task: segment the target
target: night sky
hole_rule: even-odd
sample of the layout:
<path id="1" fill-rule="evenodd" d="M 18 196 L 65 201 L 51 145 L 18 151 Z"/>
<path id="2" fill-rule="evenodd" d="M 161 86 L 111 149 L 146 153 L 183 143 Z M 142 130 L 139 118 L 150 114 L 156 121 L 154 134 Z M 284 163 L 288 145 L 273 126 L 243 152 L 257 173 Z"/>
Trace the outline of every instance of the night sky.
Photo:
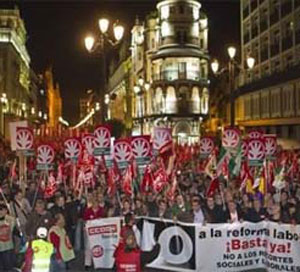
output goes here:
<path id="1" fill-rule="evenodd" d="M 87 53 L 84 46 L 84 37 L 89 33 L 97 33 L 97 26 L 98 18 L 103 14 L 107 14 L 111 20 L 119 19 L 128 32 L 131 27 L 137 14 L 142 19 L 150 11 L 155 10 L 156 0 L 100 0 L 96 1 L 82 0 L 75 1 L 67 0 L 41 0 L 37 1 L 23 0 L 21 7 L 21 13 L 26 25 L 28 36 L 27 46 L 31 57 L 33 69 L 38 73 L 42 72 L 50 63 L 53 67 L 55 79 L 59 82 L 63 101 L 63 117 L 72 123 L 78 122 L 79 110 L 79 99 L 87 89 L 97 90 L 101 81 L 99 77 L 100 62 L 98 58 Z M 203 10 L 207 13 L 209 22 L 209 49 L 211 56 L 226 60 L 226 44 L 233 43 L 239 46 L 240 27 L 239 22 L 239 0 L 202 0 Z"/>

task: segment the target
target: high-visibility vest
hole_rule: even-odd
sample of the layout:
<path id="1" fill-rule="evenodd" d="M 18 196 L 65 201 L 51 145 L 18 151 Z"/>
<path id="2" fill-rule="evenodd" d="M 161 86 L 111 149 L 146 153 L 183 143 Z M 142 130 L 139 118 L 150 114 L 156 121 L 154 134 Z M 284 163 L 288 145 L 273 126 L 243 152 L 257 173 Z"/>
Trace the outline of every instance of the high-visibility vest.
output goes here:
<path id="1" fill-rule="evenodd" d="M 49 272 L 50 268 L 51 256 L 54 252 L 54 248 L 52 244 L 48 242 L 41 239 L 40 239 L 32 241 L 32 245 L 33 253 L 32 272 Z"/>

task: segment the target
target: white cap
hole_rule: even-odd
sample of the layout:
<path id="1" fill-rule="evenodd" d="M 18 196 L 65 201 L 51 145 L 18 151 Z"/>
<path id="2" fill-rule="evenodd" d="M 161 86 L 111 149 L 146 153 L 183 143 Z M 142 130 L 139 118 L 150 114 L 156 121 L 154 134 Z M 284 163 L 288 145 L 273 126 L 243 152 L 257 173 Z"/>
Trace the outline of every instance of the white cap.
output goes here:
<path id="1" fill-rule="evenodd" d="M 48 232 L 46 228 L 45 227 L 41 227 L 37 229 L 37 236 L 40 238 L 46 238 L 47 236 L 47 232 Z"/>

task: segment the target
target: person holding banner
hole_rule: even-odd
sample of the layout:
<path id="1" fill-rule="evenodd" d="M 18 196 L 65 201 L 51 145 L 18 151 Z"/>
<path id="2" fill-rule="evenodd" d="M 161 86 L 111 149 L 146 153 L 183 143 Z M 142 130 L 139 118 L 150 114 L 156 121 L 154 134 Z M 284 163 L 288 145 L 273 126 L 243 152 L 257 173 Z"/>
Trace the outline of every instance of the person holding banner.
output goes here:
<path id="1" fill-rule="evenodd" d="M 240 211 L 237 207 L 235 202 L 232 200 L 231 199 L 228 203 L 228 207 L 227 220 L 228 223 L 232 223 L 239 222 L 243 219 L 242 215 Z"/>
<path id="2" fill-rule="evenodd" d="M 85 224 L 90 220 L 94 220 L 99 219 L 104 217 L 104 208 L 100 207 L 99 203 L 97 199 L 93 198 L 92 206 L 90 207 L 86 207 L 83 214 L 83 219 L 85 223 Z M 92 264 L 92 254 L 88 237 L 88 235 L 86 227 L 84 227 L 84 236 L 85 252 L 85 256 L 84 261 L 85 269 L 88 270 L 91 268 Z"/>
<path id="3" fill-rule="evenodd" d="M 124 244 L 119 245 L 115 252 L 116 271 L 119 272 L 141 272 L 141 252 L 137 244 L 136 238 L 134 233 L 131 229 L 127 229 L 127 231 L 123 233 Z"/>

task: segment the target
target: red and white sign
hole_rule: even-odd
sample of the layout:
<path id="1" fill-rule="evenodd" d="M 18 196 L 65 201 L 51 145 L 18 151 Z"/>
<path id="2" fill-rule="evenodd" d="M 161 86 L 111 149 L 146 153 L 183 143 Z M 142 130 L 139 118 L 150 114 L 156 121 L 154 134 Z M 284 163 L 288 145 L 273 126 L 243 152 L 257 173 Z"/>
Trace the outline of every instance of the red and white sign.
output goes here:
<path id="1" fill-rule="evenodd" d="M 101 125 L 96 128 L 94 132 L 95 140 L 95 148 L 108 148 L 110 147 L 111 139 L 111 130 L 109 126 Z"/>
<path id="2" fill-rule="evenodd" d="M 151 157 L 152 150 L 151 149 L 150 136 L 134 136 L 136 137 L 132 137 L 131 141 L 132 151 L 134 158 Z"/>
<path id="3" fill-rule="evenodd" d="M 248 160 L 251 161 L 260 161 L 264 159 L 265 157 L 265 144 L 263 139 L 249 139 L 248 146 Z"/>
<path id="4" fill-rule="evenodd" d="M 120 140 L 116 140 L 114 143 L 114 159 L 118 162 L 129 162 L 132 158 L 132 149 L 130 141 L 126 139 L 122 139 Z"/>
<path id="5" fill-rule="evenodd" d="M 265 142 L 266 156 L 268 157 L 272 157 L 276 155 L 277 149 L 277 140 L 276 135 L 264 135 Z"/>
<path id="6" fill-rule="evenodd" d="M 243 139 L 242 142 L 242 157 L 247 158 L 248 156 L 248 139 Z"/>
<path id="7" fill-rule="evenodd" d="M 258 130 L 252 130 L 248 132 L 248 137 L 251 139 L 262 139 L 263 137 L 264 136 L 262 131 Z"/>
<path id="8" fill-rule="evenodd" d="M 81 144 L 79 140 L 75 138 L 68 138 L 64 143 L 64 150 L 65 158 L 72 159 L 78 158 L 80 156 L 82 148 Z"/>
<path id="9" fill-rule="evenodd" d="M 55 152 L 53 148 L 50 145 L 44 144 L 40 145 L 39 145 L 37 149 L 37 163 L 40 164 L 47 165 L 53 163 L 55 156 Z"/>
<path id="10" fill-rule="evenodd" d="M 154 133 L 153 146 L 155 150 L 159 150 L 164 146 L 168 145 L 168 143 L 172 142 L 172 134 L 171 129 L 167 128 L 154 127 Z"/>
<path id="11" fill-rule="evenodd" d="M 214 141 L 212 137 L 202 137 L 200 140 L 200 154 L 203 155 L 207 156 L 207 155 L 211 154 L 211 153 L 214 149 L 215 146 Z"/>
<path id="12" fill-rule="evenodd" d="M 17 127 L 16 132 L 16 149 L 17 151 L 26 150 L 31 150 L 33 147 L 33 143 L 34 139 L 32 130 L 29 128 L 21 127 Z"/>
<path id="13" fill-rule="evenodd" d="M 95 146 L 95 141 L 96 137 L 95 136 L 90 134 L 87 134 L 82 137 L 82 143 L 84 147 L 87 151 L 89 155 L 93 155 Z"/>
<path id="14" fill-rule="evenodd" d="M 224 129 L 222 139 L 222 144 L 224 148 L 237 148 L 239 144 L 240 140 L 240 135 L 241 135 L 240 131 L 236 128 L 231 128 L 229 127 Z"/>

